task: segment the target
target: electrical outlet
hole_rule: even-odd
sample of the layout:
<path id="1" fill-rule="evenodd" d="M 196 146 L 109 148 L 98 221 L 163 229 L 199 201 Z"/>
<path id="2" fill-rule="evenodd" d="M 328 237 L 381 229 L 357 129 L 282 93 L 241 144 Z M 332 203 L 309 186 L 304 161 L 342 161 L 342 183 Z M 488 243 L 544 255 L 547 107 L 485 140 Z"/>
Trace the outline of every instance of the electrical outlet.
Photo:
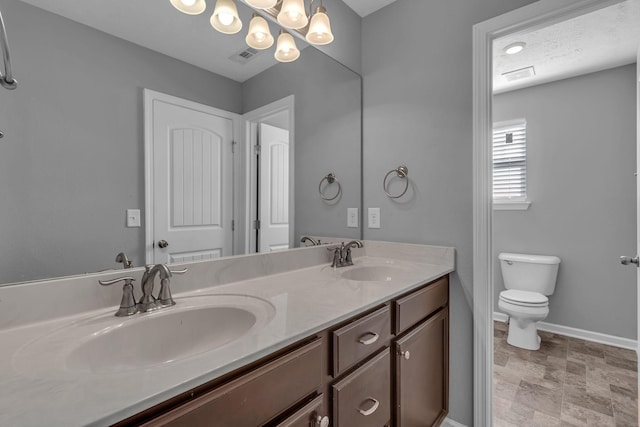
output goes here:
<path id="1" fill-rule="evenodd" d="M 347 215 L 348 217 L 347 222 L 347 226 L 350 228 L 357 228 L 358 226 L 358 208 L 348 208 L 348 212 Z"/>
<path id="2" fill-rule="evenodd" d="M 377 229 L 381 228 L 380 225 L 380 208 L 368 208 L 368 228 L 373 229 Z"/>
<path id="3" fill-rule="evenodd" d="M 140 210 L 138 209 L 127 209 L 127 227 L 132 228 L 141 226 L 140 214 Z"/>

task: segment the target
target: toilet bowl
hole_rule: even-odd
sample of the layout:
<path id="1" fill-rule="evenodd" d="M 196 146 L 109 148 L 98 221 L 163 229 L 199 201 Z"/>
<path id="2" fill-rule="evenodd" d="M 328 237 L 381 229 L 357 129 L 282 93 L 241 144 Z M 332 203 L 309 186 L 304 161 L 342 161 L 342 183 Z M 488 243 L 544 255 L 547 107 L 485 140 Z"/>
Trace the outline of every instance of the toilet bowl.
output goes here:
<path id="1" fill-rule="evenodd" d="M 507 343 L 517 347 L 529 350 L 538 350 L 540 346 L 540 338 L 537 332 L 537 322 L 544 320 L 549 315 L 549 301 L 548 296 L 554 293 L 560 258 L 553 256 L 500 253 L 499 258 L 503 277 L 506 290 L 500 293 L 498 304 L 498 308 L 509 316 L 510 322 Z"/>

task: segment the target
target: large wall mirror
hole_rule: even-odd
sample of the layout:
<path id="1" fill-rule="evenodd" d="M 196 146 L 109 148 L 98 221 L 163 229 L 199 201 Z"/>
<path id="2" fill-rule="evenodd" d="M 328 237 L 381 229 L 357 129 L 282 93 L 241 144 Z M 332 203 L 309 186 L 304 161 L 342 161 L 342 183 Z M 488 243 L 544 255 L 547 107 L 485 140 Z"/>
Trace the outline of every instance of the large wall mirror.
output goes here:
<path id="1" fill-rule="evenodd" d="M 178 244 L 160 235 L 149 236 L 148 222 L 161 212 L 169 216 L 170 226 L 179 229 L 175 204 L 149 199 L 149 129 L 162 136 L 148 116 L 154 101 L 182 108 L 181 112 L 204 112 L 230 119 L 230 158 L 211 157 L 209 129 L 187 116 L 179 127 L 193 132 L 170 130 L 168 139 L 181 137 L 185 161 L 172 156 L 163 175 L 161 162 L 154 175 L 167 178 L 168 194 L 175 196 L 178 186 L 186 191 L 182 198 L 197 207 L 195 235 L 211 224 L 235 230 L 223 250 L 197 251 L 167 258 L 168 262 L 233 255 L 297 247 L 303 235 L 362 238 L 361 227 L 347 227 L 347 208 L 361 208 L 361 76 L 299 39 L 295 39 L 302 54 L 295 62 L 280 63 L 274 59 L 274 47 L 264 51 L 248 51 L 245 38 L 253 10 L 238 1 L 238 11 L 245 28 L 236 35 L 222 35 L 209 25 L 213 3 L 203 15 L 189 16 L 174 9 L 169 1 L 143 0 L 125 2 L 58 0 L 1 0 L 0 7 L 6 25 L 17 89 L 0 91 L 0 184 L 0 285 L 121 268 L 114 257 L 124 251 L 136 267 L 146 264 L 151 247 L 166 239 L 172 249 Z M 229 195 L 223 212 L 203 220 L 203 208 L 191 199 L 207 192 L 197 181 L 208 174 L 217 176 L 232 171 L 216 191 Z M 284 242 L 266 246 L 256 227 L 264 229 L 267 210 L 286 228 Z M 277 182 L 273 195 L 264 203 L 264 182 Z M 290 137 L 290 148 L 266 144 L 269 139 L 280 141 Z M 255 145 L 260 145 L 260 155 L 271 154 L 266 163 L 258 159 Z M 270 22 L 272 35 L 277 38 L 278 28 Z M 333 173 L 338 181 L 331 183 L 325 178 Z M 167 113 L 172 121 L 182 113 Z M 138 209 L 140 226 L 134 226 Z"/>

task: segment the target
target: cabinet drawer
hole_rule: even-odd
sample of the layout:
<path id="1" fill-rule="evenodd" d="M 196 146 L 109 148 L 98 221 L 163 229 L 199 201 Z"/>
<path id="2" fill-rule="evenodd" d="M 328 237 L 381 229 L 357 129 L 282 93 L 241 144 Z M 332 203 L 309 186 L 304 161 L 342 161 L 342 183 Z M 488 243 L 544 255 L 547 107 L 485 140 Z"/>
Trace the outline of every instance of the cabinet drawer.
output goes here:
<path id="1" fill-rule="evenodd" d="M 390 350 L 387 348 L 354 372 L 332 386 L 333 397 L 333 427 L 383 427 L 390 419 L 390 412 L 391 408 L 390 401 L 391 397 L 390 388 Z"/>
<path id="2" fill-rule="evenodd" d="M 289 408 L 302 399 L 318 389 L 322 380 L 322 339 L 317 339 L 300 348 L 292 351 L 216 389 L 148 422 L 145 426 L 195 427 L 212 425 L 242 427 L 253 427 L 261 425 Z"/>
<path id="3" fill-rule="evenodd" d="M 327 415 L 324 410 L 324 395 L 321 394 L 283 421 L 275 425 L 275 427 L 320 427 L 320 420 Z"/>
<path id="4" fill-rule="evenodd" d="M 409 295 L 399 299 L 395 303 L 396 312 L 395 333 L 398 334 L 406 330 L 431 314 L 441 307 L 445 306 L 448 301 L 448 276 L 444 276 L 425 287 Z"/>
<path id="5" fill-rule="evenodd" d="M 333 332 L 333 376 L 336 377 L 357 362 L 372 354 L 383 346 L 390 336 L 391 332 L 390 319 L 390 309 L 388 305 L 339 329 Z"/>

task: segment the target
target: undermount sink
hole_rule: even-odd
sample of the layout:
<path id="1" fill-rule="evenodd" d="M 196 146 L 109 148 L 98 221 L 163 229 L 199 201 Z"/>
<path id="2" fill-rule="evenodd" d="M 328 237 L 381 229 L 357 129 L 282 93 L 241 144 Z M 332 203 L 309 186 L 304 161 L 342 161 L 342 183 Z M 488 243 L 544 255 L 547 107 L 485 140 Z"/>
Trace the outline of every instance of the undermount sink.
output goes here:
<path id="1" fill-rule="evenodd" d="M 348 270 L 342 273 L 342 278 L 349 280 L 367 282 L 383 282 L 390 281 L 407 277 L 409 274 L 406 269 L 398 267 L 385 265 L 370 265 L 366 266 L 359 266 Z"/>
<path id="2" fill-rule="evenodd" d="M 64 370 L 102 374 L 144 369 L 186 359 L 221 348 L 252 332 L 259 330 L 273 318 L 276 309 L 268 302 L 254 297 L 238 295 L 211 295 L 177 299 L 178 305 L 146 314 L 137 314 L 124 319 L 114 317 L 112 313 L 77 322 L 51 335 L 35 341 L 22 350 L 23 355 L 17 354 L 14 363 L 25 368 L 29 359 L 37 358 L 37 353 L 46 346 L 67 341 L 67 345 L 60 346 L 60 352 L 55 358 Z"/>

